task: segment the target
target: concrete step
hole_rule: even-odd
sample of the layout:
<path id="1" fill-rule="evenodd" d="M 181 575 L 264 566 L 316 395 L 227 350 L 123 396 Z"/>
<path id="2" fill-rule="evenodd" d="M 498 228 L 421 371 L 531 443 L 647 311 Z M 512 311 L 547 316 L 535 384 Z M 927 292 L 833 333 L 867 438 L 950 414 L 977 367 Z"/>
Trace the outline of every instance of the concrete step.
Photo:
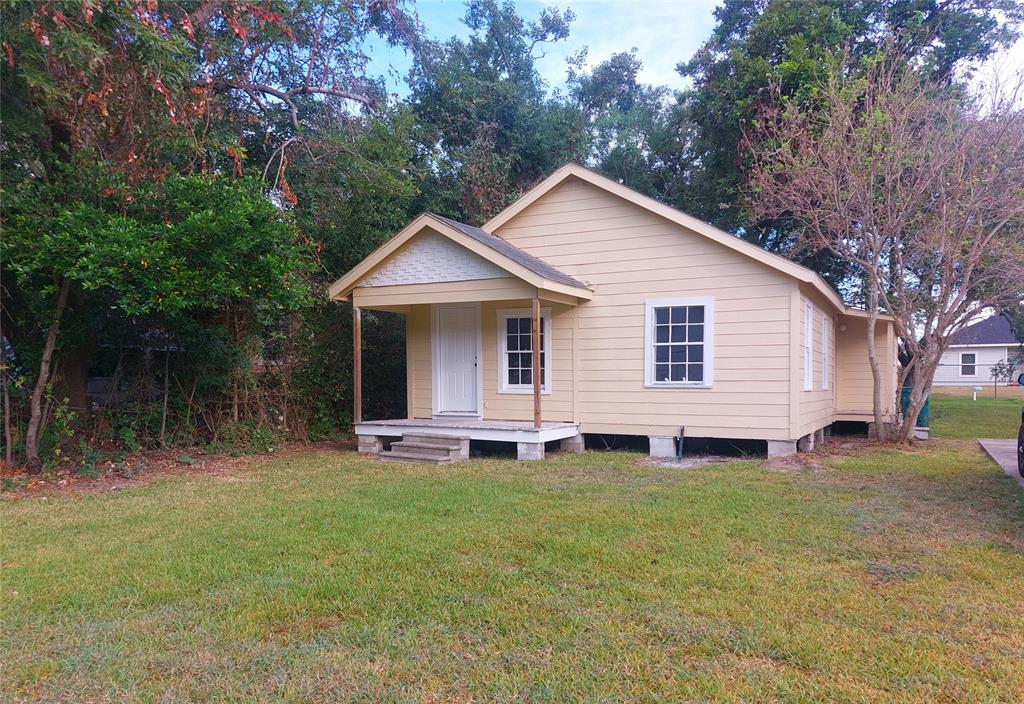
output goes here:
<path id="1" fill-rule="evenodd" d="M 460 448 L 463 440 L 468 440 L 468 438 L 418 432 L 412 432 L 403 434 L 402 442 L 409 442 L 427 444 L 457 450 Z"/>
<path id="2" fill-rule="evenodd" d="M 395 451 L 382 452 L 378 455 L 379 459 L 390 462 L 407 463 L 419 463 L 437 465 L 443 465 L 450 464 L 453 460 L 449 457 L 439 457 L 411 452 Z"/>
<path id="3" fill-rule="evenodd" d="M 458 453 L 458 449 L 428 443 L 405 441 L 391 443 L 391 449 L 395 451 L 434 456 L 444 458 L 454 459 Z"/>

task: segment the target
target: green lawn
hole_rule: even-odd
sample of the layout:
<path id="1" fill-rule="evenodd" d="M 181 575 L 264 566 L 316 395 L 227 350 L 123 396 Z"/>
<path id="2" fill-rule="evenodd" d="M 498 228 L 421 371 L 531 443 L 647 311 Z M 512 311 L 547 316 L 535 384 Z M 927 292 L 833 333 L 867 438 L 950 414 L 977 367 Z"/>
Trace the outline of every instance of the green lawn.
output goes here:
<path id="1" fill-rule="evenodd" d="M 974 438 L 1016 438 L 1021 421 L 1021 409 L 1024 404 L 1024 398 L 992 398 L 991 389 L 987 389 L 987 396 L 979 397 L 975 402 L 970 396 L 932 395 L 930 400 L 932 437 L 965 439 Z"/>
<path id="2" fill-rule="evenodd" d="M 541 702 L 757 701 L 932 702 L 1018 701 L 1024 689 L 1024 494 L 969 443 L 936 443 L 918 452 L 872 451 L 799 470 L 767 471 L 756 461 L 682 470 L 647 466 L 628 453 L 591 453 L 531 463 L 483 459 L 443 468 L 378 464 L 347 453 L 316 453 L 268 461 L 235 478 L 192 476 L 100 496 L 39 497 L 2 503 L 2 698 L 48 701 Z"/>

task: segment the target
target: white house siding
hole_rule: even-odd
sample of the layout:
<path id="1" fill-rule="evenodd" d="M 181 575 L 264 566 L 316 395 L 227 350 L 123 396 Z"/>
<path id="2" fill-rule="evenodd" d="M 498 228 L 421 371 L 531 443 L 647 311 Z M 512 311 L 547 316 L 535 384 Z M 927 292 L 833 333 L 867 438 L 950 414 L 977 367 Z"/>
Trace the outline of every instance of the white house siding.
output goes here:
<path id="1" fill-rule="evenodd" d="M 791 308 L 799 287 L 792 278 L 587 183 L 571 177 L 499 228 L 495 234 L 593 287 L 595 296 L 576 310 L 575 344 L 578 360 L 578 389 L 576 409 L 584 433 L 675 434 L 682 425 L 690 436 L 786 440 L 795 439 L 791 413 L 790 375 L 802 373 L 791 365 Z M 645 301 L 675 297 L 714 299 L 714 376 L 712 388 L 645 388 Z"/>
<path id="2" fill-rule="evenodd" d="M 1012 346 L 971 346 L 951 348 L 945 352 L 936 371 L 933 386 L 965 386 L 992 385 L 991 371 L 994 364 L 1005 359 L 1015 357 L 1019 348 Z M 960 376 L 960 353 L 974 353 L 976 361 L 975 376 Z M 1023 368 L 1017 370 L 1017 374 L 1022 373 Z"/>

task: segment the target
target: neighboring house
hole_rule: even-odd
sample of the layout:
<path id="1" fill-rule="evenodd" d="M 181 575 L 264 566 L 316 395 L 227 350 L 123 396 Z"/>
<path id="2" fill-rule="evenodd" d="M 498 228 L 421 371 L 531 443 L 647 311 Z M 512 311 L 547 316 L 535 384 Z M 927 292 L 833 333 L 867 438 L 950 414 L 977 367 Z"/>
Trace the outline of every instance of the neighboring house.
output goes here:
<path id="1" fill-rule="evenodd" d="M 355 430 L 363 452 L 380 451 L 382 438 L 430 433 L 518 443 L 519 458 L 543 458 L 545 442 L 561 440 L 563 449 L 582 450 L 584 433 L 649 436 L 652 456 L 671 456 L 682 428 L 686 437 L 763 440 L 770 455 L 785 455 L 812 445 L 832 422 L 872 420 L 872 385 L 866 350 L 866 313 L 848 308 L 818 274 L 577 165 L 565 165 L 479 229 L 425 212 L 329 288 L 331 299 L 352 301 L 358 351 L 361 308 L 404 313 L 407 327 L 408 418 L 364 422 L 361 417 L 360 354 L 356 354 Z M 879 320 L 876 331 L 884 378 L 884 413 L 893 420 L 897 378 L 897 347 L 891 319 Z"/>
<path id="2" fill-rule="evenodd" d="M 933 386 L 973 386 L 993 383 L 991 372 L 996 363 L 1007 360 L 1018 360 L 1021 350 L 1021 341 L 1014 332 L 1008 318 L 1003 315 L 995 315 L 964 328 L 954 338 L 949 348 L 942 356 L 934 378 Z M 1016 376 L 1024 370 L 1023 364 L 1013 376 L 1011 383 L 1015 383 Z"/>

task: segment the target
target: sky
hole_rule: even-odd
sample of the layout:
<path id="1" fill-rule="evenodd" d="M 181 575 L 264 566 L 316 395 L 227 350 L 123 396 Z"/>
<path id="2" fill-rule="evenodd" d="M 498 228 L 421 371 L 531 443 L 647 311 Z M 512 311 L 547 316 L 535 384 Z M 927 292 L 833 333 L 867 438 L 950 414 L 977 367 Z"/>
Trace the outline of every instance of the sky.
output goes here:
<path id="1" fill-rule="evenodd" d="M 720 0 L 582 0 L 541 2 L 534 0 L 520 0 L 516 3 L 520 16 L 534 21 L 546 5 L 572 10 L 576 15 L 567 40 L 543 47 L 545 54 L 535 65 L 552 88 L 564 85 L 567 58 L 586 46 L 588 50 L 588 67 L 593 67 L 616 53 L 636 48 L 643 67 L 640 77 L 643 82 L 678 89 L 687 88 L 687 81 L 675 71 L 676 64 L 689 59 L 710 35 L 715 23 L 713 13 Z M 470 33 L 460 21 L 465 12 L 465 0 L 421 0 L 415 4 L 415 9 L 429 36 L 438 39 L 446 39 L 453 35 L 466 36 Z M 403 96 L 408 92 L 403 79 L 411 65 L 409 54 L 371 38 L 367 47 L 370 57 L 369 74 L 385 76 L 389 92 Z M 978 69 L 978 76 L 992 76 L 994 71 L 1003 78 L 1024 68 L 1024 38 L 1004 54 Z"/>

